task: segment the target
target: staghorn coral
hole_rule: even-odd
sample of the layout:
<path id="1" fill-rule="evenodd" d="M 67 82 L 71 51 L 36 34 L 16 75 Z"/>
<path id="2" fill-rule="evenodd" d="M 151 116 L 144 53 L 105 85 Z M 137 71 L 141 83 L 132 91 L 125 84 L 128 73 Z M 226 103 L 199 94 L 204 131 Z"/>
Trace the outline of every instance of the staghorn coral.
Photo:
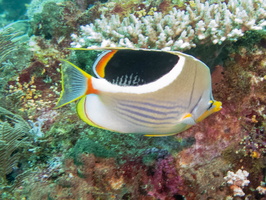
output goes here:
<path id="1" fill-rule="evenodd" d="M 181 10 L 174 7 L 169 13 L 165 15 L 161 12 L 155 12 L 151 15 L 144 16 L 139 18 L 132 14 L 128 17 L 126 17 L 121 20 L 119 15 L 111 15 L 111 17 L 106 17 L 102 14 L 101 19 L 96 19 L 95 22 L 81 27 L 80 35 L 72 34 L 73 41 L 71 44 L 72 47 L 99 46 L 104 47 L 113 46 L 150 48 L 170 50 L 186 50 L 196 46 L 196 44 L 206 44 L 211 43 L 216 44 L 220 44 L 227 40 L 232 41 L 236 41 L 247 30 L 261 30 L 266 24 L 265 20 L 266 6 L 265 1 L 251 1 L 229 0 L 228 3 L 222 2 L 209 3 L 208 1 L 202 3 L 198 0 L 192 5 L 188 5 L 185 10 Z"/>

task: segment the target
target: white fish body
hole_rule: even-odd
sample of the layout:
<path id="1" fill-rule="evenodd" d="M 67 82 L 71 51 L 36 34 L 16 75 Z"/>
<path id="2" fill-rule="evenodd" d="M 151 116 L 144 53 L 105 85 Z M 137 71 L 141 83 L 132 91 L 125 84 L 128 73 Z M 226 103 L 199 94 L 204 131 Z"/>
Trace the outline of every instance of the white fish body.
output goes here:
<path id="1" fill-rule="evenodd" d="M 61 106 L 80 98 L 81 99 L 77 107 L 78 113 L 82 120 L 93 126 L 123 133 L 140 133 L 149 136 L 159 136 L 172 135 L 185 130 L 206 117 L 212 113 L 221 109 L 221 103 L 212 99 L 211 80 L 209 68 L 199 60 L 191 56 L 178 52 L 167 52 L 154 50 L 132 49 L 112 49 L 100 55 L 94 66 L 98 79 L 87 74 L 69 62 L 63 73 L 63 92 L 57 107 Z M 146 63 L 146 59 L 142 57 L 143 53 L 150 60 L 147 64 L 151 69 L 141 70 L 145 67 L 138 69 L 141 73 L 134 71 L 135 61 L 138 65 L 143 58 Z M 172 65 L 162 74 L 157 65 L 159 61 L 163 60 L 166 55 L 167 59 L 165 61 L 167 66 Z M 154 80 L 150 78 L 149 73 L 153 76 L 151 71 L 155 64 L 154 76 L 159 77 Z M 129 74 L 119 74 L 123 69 L 128 67 Z M 112 69 L 117 67 L 117 62 L 125 65 L 123 66 L 118 66 L 118 71 Z M 106 60 L 105 64 L 97 68 L 97 64 L 101 65 L 101 60 Z M 112 75 L 117 72 L 119 76 Z M 131 55 L 127 59 L 127 53 Z M 156 63 L 151 62 L 157 59 Z M 113 78 L 108 80 L 109 76 Z M 162 55 L 162 59 L 158 58 Z M 110 72 L 108 76 L 108 69 Z"/>

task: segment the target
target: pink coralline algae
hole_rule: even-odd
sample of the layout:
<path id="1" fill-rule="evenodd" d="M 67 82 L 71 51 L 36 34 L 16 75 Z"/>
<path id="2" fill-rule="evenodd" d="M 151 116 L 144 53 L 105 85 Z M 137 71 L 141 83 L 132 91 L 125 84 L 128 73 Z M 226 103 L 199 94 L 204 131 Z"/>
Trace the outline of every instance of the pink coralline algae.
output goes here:
<path id="1" fill-rule="evenodd" d="M 164 159 L 160 159 L 155 165 L 154 171 L 152 172 L 151 179 L 151 184 L 153 188 L 148 194 L 149 194 L 159 199 L 166 199 L 167 197 L 171 199 L 174 199 L 174 197 L 182 194 L 182 186 L 184 183 L 181 177 L 178 175 L 177 170 L 175 167 L 175 161 L 173 157 L 169 156 Z"/>

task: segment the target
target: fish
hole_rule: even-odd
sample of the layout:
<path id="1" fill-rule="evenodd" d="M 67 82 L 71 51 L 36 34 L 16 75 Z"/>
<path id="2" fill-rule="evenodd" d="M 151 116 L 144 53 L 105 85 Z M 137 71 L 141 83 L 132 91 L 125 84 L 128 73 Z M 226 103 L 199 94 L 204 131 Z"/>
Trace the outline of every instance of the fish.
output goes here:
<path id="1" fill-rule="evenodd" d="M 71 48 L 69 49 L 87 51 L 96 50 L 101 51 L 94 63 L 92 67 L 95 75 L 93 76 L 67 60 L 61 60 L 65 63 L 61 69 L 62 83 L 62 90 L 56 109 L 79 99 L 77 105 L 77 112 L 79 116 L 83 121 L 92 126 L 103 129 L 121 133 L 137 133 L 152 137 L 174 135 L 186 130 L 210 115 L 222 109 L 222 102 L 214 100 L 211 85 L 211 76 L 209 68 L 202 62 L 196 58 L 182 52 L 174 51 L 155 50 L 139 48 L 94 48 Z"/>

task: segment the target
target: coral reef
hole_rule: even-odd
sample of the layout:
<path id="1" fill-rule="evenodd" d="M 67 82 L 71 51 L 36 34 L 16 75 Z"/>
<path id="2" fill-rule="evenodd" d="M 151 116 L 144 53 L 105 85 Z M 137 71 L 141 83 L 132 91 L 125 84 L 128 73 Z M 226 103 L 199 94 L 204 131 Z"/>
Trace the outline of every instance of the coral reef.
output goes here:
<path id="1" fill-rule="evenodd" d="M 239 169 L 236 173 L 229 171 L 227 172 L 227 176 L 225 177 L 224 178 L 230 186 L 231 190 L 233 190 L 234 196 L 245 196 L 245 194 L 242 189 L 243 188 L 249 184 L 251 182 L 246 178 L 250 175 L 249 174 L 247 171 Z"/>
<path id="2" fill-rule="evenodd" d="M 12 25 L 13 35 L 0 35 L 3 39 L 0 80 L 1 87 L 0 98 L 1 103 L 0 114 L 0 171 L 1 175 L 0 198 L 5 200 L 26 199 L 109 199 L 164 200 L 185 199 L 189 200 L 202 199 L 265 199 L 266 161 L 265 143 L 266 113 L 266 58 L 265 1 L 241 1 L 237 0 L 221 1 L 181 1 L 177 0 L 147 1 L 138 0 L 92 1 L 75 0 L 75 1 L 34 0 L 27 6 L 29 21 L 22 21 Z M 73 46 L 108 45 L 142 47 L 183 50 L 192 48 L 189 53 L 211 64 L 214 98 L 223 102 L 223 110 L 188 130 L 175 136 L 160 138 L 152 138 L 131 134 L 120 134 L 91 127 L 82 122 L 76 114 L 76 104 L 72 103 L 57 110 L 52 109 L 60 93 L 60 59 L 69 59 L 86 71 L 90 71 L 93 62 L 97 56 L 98 52 L 70 52 L 68 48 L 71 42 Z M 240 184 L 235 179 L 238 175 L 242 175 Z M 23 29 L 23 24 L 29 24 L 31 29 Z M 30 39 L 24 39 L 25 33 L 29 33 Z M 23 38 L 14 36 L 21 31 Z M 11 43 L 15 45 L 10 48 L 4 46 Z M 245 196 L 232 196 L 238 193 Z"/>
<path id="3" fill-rule="evenodd" d="M 141 160 L 125 160 L 125 164 L 119 165 L 116 163 L 114 158 L 98 158 L 91 154 L 82 154 L 76 159 L 79 159 L 79 164 L 75 164 L 74 159 L 66 159 L 63 168 L 61 168 L 62 172 L 56 183 L 52 183 L 52 177 L 51 173 L 39 174 L 40 179 L 36 179 L 30 187 L 25 188 L 24 192 L 20 190 L 20 194 L 31 192 L 29 199 L 40 199 L 49 198 L 64 199 L 68 198 L 73 199 L 77 199 L 81 198 L 86 199 L 149 199 L 165 199 L 165 197 L 169 199 L 174 199 L 175 196 L 182 196 L 179 192 L 183 186 L 182 180 L 177 173 L 174 166 L 174 159 L 169 157 L 157 161 L 155 168 L 150 168 L 142 164 Z M 44 187 L 43 192 L 36 192 L 38 187 Z M 48 184 L 53 184 L 54 188 L 48 188 Z"/>
<path id="4" fill-rule="evenodd" d="M 248 135 L 244 137 L 240 144 L 244 146 L 243 147 L 242 152 L 243 150 L 245 154 L 248 155 L 252 156 L 253 158 L 257 158 L 261 156 L 262 155 L 266 154 L 266 143 L 265 128 L 263 127 L 256 127 L 252 128 Z M 256 115 L 253 115 L 253 118 L 250 119 L 253 120 L 255 119 Z M 253 122 L 258 122 L 257 120 Z"/>
<path id="5" fill-rule="evenodd" d="M 57 3 L 59 4 L 65 0 L 31 0 L 31 3 L 27 5 L 27 10 L 26 14 L 31 20 L 34 16 L 35 15 L 41 13 L 43 10 L 43 8 L 45 4 L 49 4 L 51 2 Z M 58 7 L 57 5 L 56 7 Z"/>
<path id="6" fill-rule="evenodd" d="M 110 157 L 114 157 L 116 155 L 110 150 L 108 150 L 103 146 L 102 145 L 95 142 L 86 137 L 81 137 L 76 143 L 69 156 L 74 158 L 75 161 L 78 162 L 77 159 L 79 155 L 85 152 L 89 154 L 92 154 L 96 156 L 97 157 L 102 157 L 106 158 Z"/>
<path id="7" fill-rule="evenodd" d="M 25 45 L 29 38 L 27 32 L 29 29 L 29 25 L 27 20 L 20 20 L 22 21 L 17 21 L 7 25 L 1 29 L 0 40 L 1 45 L 0 50 L 0 77 L 0 93 L 5 93 L 5 89 L 8 82 L 15 76 L 17 72 L 25 68 L 25 64 L 29 63 L 31 53 L 26 49 L 29 48 Z M 25 62 L 18 62 L 23 61 Z"/>
<path id="8" fill-rule="evenodd" d="M 261 182 L 261 185 L 256 188 L 256 189 L 259 193 L 263 195 L 264 194 L 266 194 L 266 187 L 264 186 L 266 186 L 265 182 Z"/>
<path id="9" fill-rule="evenodd" d="M 175 167 L 175 161 L 173 157 L 169 156 L 166 157 L 166 158 L 158 160 L 158 161 L 155 166 L 152 176 L 153 177 L 150 184 L 152 185 L 152 189 L 148 194 L 159 199 L 164 199 L 168 197 L 170 198 L 176 196 L 180 195 L 184 192 L 182 191 L 183 187 L 183 183 L 184 184 L 182 179 L 178 174 Z"/>
<path id="10" fill-rule="evenodd" d="M 192 5 L 187 5 L 185 10 L 178 9 L 174 7 L 169 13 L 165 15 L 161 12 L 148 13 L 144 16 L 131 14 L 121 20 L 119 15 L 112 15 L 109 17 L 101 16 L 101 19 L 96 19 L 95 22 L 81 27 L 80 35 L 72 34 L 73 41 L 71 44 L 72 47 L 100 46 L 105 47 L 111 46 L 151 48 L 169 50 L 186 50 L 196 46 L 198 44 L 206 44 L 211 43 L 216 44 L 220 44 L 227 40 L 231 41 L 235 41 L 244 34 L 245 30 L 260 30 L 266 25 L 265 21 L 266 5 L 264 1 L 250 1 L 230 0 L 226 3 L 222 2 L 209 3 L 208 1 L 202 3 L 198 0 Z"/>

